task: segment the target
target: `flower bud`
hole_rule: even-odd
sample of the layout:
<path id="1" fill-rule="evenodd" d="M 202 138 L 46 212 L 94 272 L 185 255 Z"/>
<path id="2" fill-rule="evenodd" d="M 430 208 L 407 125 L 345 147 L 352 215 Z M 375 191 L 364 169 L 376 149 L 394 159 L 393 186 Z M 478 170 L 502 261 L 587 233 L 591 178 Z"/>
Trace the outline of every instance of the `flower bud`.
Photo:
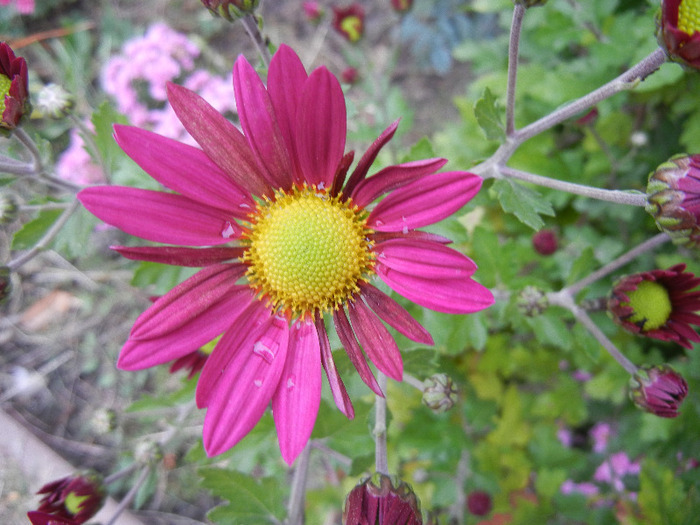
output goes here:
<path id="1" fill-rule="evenodd" d="M 547 256 L 555 253 L 558 247 L 558 241 L 556 233 L 550 229 L 543 229 L 534 234 L 532 240 L 533 247 L 539 254 Z"/>
<path id="2" fill-rule="evenodd" d="M 16 57 L 12 49 L 5 43 L 1 41 L 0 46 L 0 129 L 7 131 L 14 129 L 18 126 L 24 114 L 28 113 L 30 109 L 28 90 L 28 78 L 27 65 L 25 59 L 21 57 Z"/>
<path id="3" fill-rule="evenodd" d="M 686 264 L 678 264 L 666 270 L 654 270 L 624 277 L 616 283 L 608 300 L 608 311 L 614 321 L 628 331 L 655 339 L 675 342 L 687 348 L 692 348 L 690 341 L 700 342 L 700 336 L 691 325 L 700 325 L 700 318 L 696 313 L 700 308 L 700 292 L 692 290 L 700 285 L 700 279 L 689 272 L 685 272 Z"/>
<path id="4" fill-rule="evenodd" d="M 673 157 L 661 165 L 650 175 L 647 190 L 647 198 L 648 202 L 646 209 L 654 218 L 659 228 L 670 236 L 675 244 L 682 245 L 691 248 L 700 248 L 700 155 L 679 155 Z"/>
<path id="5" fill-rule="evenodd" d="M 242 17 L 248 14 L 253 13 L 258 6 L 260 0 L 201 0 L 204 6 L 208 8 L 213 15 L 219 16 L 229 21 L 233 21 Z"/>
<path id="6" fill-rule="evenodd" d="M 484 491 L 471 491 L 467 498 L 467 507 L 470 513 L 476 516 L 483 516 L 487 515 L 491 512 L 493 504 L 490 494 Z"/>
<path id="7" fill-rule="evenodd" d="M 341 79 L 343 83 L 350 84 L 355 84 L 359 78 L 359 74 L 356 68 L 352 67 L 348 67 L 341 72 Z"/>
<path id="8" fill-rule="evenodd" d="M 436 413 L 441 413 L 445 412 L 453 407 L 457 400 L 457 391 L 454 387 L 452 379 L 445 374 L 439 373 L 432 376 L 424 381 L 423 385 L 424 387 L 422 401 L 424 404 Z"/>
<path id="9" fill-rule="evenodd" d="M 36 96 L 36 102 L 34 106 L 35 113 L 40 117 L 44 117 L 56 119 L 62 118 L 68 115 L 75 105 L 74 97 L 59 85 L 51 83 L 43 87 Z"/>
<path id="10" fill-rule="evenodd" d="M 520 293 L 517 298 L 516 303 L 519 312 L 526 317 L 534 317 L 542 314 L 550 304 L 545 293 L 535 286 L 526 286 Z"/>
<path id="11" fill-rule="evenodd" d="M 105 493 L 101 476 L 93 471 L 84 471 L 44 485 L 37 493 L 43 495 L 36 513 L 28 513 L 33 523 L 42 523 L 45 515 L 74 524 L 82 524 L 95 515 L 104 503 Z"/>
<path id="12" fill-rule="evenodd" d="M 422 525 L 423 522 L 418 499 L 409 485 L 399 480 L 380 473 L 375 474 L 359 483 L 349 494 L 346 499 L 342 520 L 343 525 L 383 524 L 388 525 Z"/>
<path id="13" fill-rule="evenodd" d="M 697 0 L 663 0 L 660 17 L 657 22 L 657 38 L 659 43 L 671 60 L 675 61 L 696 69 L 700 69 L 700 7 Z"/>
<path id="14" fill-rule="evenodd" d="M 15 198 L 8 194 L 0 193 L 0 225 L 10 224 L 16 219 L 18 210 L 18 206 Z"/>
<path id="15" fill-rule="evenodd" d="M 688 388 L 686 381 L 668 365 L 642 366 L 630 379 L 630 396 L 633 402 L 640 408 L 660 417 L 673 418 L 678 415 L 678 408 L 687 394 Z"/>
<path id="16" fill-rule="evenodd" d="M 354 43 L 360 40 L 364 34 L 364 25 L 365 11 L 359 3 L 354 3 L 346 8 L 333 7 L 334 19 L 333 24 L 335 29 L 349 41 Z"/>

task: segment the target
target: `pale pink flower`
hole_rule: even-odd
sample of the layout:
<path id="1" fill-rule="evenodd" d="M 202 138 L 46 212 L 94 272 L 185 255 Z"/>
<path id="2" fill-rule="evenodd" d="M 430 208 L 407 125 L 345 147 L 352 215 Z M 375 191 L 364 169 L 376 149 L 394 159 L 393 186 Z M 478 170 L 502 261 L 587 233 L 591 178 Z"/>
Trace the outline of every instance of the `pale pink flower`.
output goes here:
<path id="1" fill-rule="evenodd" d="M 449 239 L 417 230 L 441 220 L 463 207 L 478 191 L 483 181 L 476 175 L 459 171 L 436 173 L 447 161 L 437 158 L 390 166 L 368 178 L 369 169 L 398 126 L 397 120 L 370 146 L 346 181 L 353 154 L 346 154 L 346 104 L 338 80 L 323 66 L 308 75 L 294 51 L 282 44 L 269 65 L 267 88 L 243 56 L 234 64 L 233 83 L 243 134 L 201 97 L 186 88 L 170 83 L 167 96 L 180 120 L 202 150 L 135 127 L 116 126 L 116 141 L 145 171 L 173 192 L 109 186 L 86 188 L 78 196 L 87 209 L 106 222 L 132 234 L 154 242 L 195 247 L 116 247 L 126 258 L 205 268 L 160 298 L 137 319 L 117 365 L 130 371 L 175 361 L 223 334 L 202 369 L 196 392 L 197 406 L 207 409 L 202 436 L 207 454 L 220 454 L 237 444 L 257 423 L 271 402 L 283 460 L 291 464 L 309 440 L 319 408 L 323 366 L 337 407 L 351 419 L 355 412 L 333 360 L 323 315 L 330 314 L 340 340 L 364 382 L 378 395 L 383 395 L 362 351 L 388 377 L 401 381 L 404 369 L 399 348 L 382 320 L 413 341 L 432 345 L 432 336 L 395 301 L 370 283 L 377 277 L 395 291 L 421 306 L 447 313 L 464 314 L 483 310 L 495 301 L 489 290 L 471 279 L 477 266 L 461 253 L 448 247 Z"/>
<path id="2" fill-rule="evenodd" d="M 600 453 L 604 452 L 607 447 L 608 442 L 612 432 L 610 425 L 606 423 L 597 423 L 590 429 L 590 435 L 593 440 L 593 452 Z"/>
<path id="3" fill-rule="evenodd" d="M 70 137 L 70 143 L 68 148 L 61 153 L 56 164 L 56 174 L 64 180 L 69 181 L 82 186 L 94 184 L 105 183 L 105 178 L 103 172 L 99 165 L 95 163 L 86 149 L 83 138 L 77 129 L 72 129 Z"/>
<path id="4" fill-rule="evenodd" d="M 24 14 L 30 14 L 34 13 L 35 9 L 35 0 L 0 0 L 0 6 L 6 6 L 10 4 L 10 3 L 14 3 L 15 7 L 19 13 Z"/>

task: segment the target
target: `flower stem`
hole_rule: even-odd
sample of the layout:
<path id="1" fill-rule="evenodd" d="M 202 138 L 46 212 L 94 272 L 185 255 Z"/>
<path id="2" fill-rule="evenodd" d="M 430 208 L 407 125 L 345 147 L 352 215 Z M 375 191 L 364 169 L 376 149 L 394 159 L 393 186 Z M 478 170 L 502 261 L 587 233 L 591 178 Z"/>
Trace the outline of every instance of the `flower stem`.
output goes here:
<path id="1" fill-rule="evenodd" d="M 271 58 L 270 52 L 260 31 L 257 19 L 254 14 L 247 14 L 242 18 L 240 19 L 246 31 L 253 41 L 260 56 L 266 66 L 269 66 Z"/>
<path id="2" fill-rule="evenodd" d="M 33 139 L 21 128 L 16 128 L 13 133 L 16 138 L 22 143 L 31 155 L 34 161 L 33 166 L 34 170 L 33 173 L 41 173 L 43 170 L 43 165 L 40 153 Z"/>
<path id="3" fill-rule="evenodd" d="M 305 494 L 308 472 L 311 443 L 309 440 L 296 462 L 295 469 L 292 482 L 290 498 L 288 505 L 288 515 L 286 525 L 303 525 Z"/>
<path id="4" fill-rule="evenodd" d="M 15 175 L 34 175 L 37 174 L 35 164 L 21 162 L 4 155 L 0 155 L 0 173 L 5 173 Z"/>
<path id="5" fill-rule="evenodd" d="M 115 525 L 119 517 L 134 498 L 140 488 L 146 480 L 151 470 L 151 466 L 144 466 L 137 480 L 125 496 L 120 502 L 117 507 L 114 514 L 111 518 L 105 525 Z"/>
<path id="6" fill-rule="evenodd" d="M 647 204 L 647 199 L 646 194 L 639 192 L 601 189 L 574 183 L 553 179 L 504 166 L 497 168 L 499 173 L 503 176 L 513 178 L 534 184 L 583 196 L 600 200 L 616 203 L 642 207 Z"/>
<path id="7" fill-rule="evenodd" d="M 526 8 L 523 4 L 516 3 L 514 9 L 510 34 L 509 49 L 508 70 L 506 100 L 506 135 L 511 136 L 515 130 L 514 123 L 515 95 L 517 75 L 520 35 L 521 35 L 522 23 Z"/>
<path id="8" fill-rule="evenodd" d="M 104 485 L 108 485 L 130 474 L 142 465 L 136 461 L 127 467 L 104 478 L 103 483 Z"/>
<path id="9" fill-rule="evenodd" d="M 586 95 L 515 132 L 515 136 L 519 142 L 523 142 L 554 126 L 617 93 L 634 87 L 661 66 L 667 59 L 666 55 L 661 48 L 656 48 L 653 52 L 637 64 L 615 79 Z"/>
<path id="10" fill-rule="evenodd" d="M 424 383 L 420 380 L 409 374 L 405 373 L 403 375 L 403 382 L 413 387 L 422 392 L 424 391 Z"/>
<path id="11" fill-rule="evenodd" d="M 378 395 L 375 398 L 375 425 L 374 429 L 375 443 L 375 468 L 376 472 L 388 475 L 387 442 L 387 438 L 386 433 L 387 429 L 386 422 L 386 398 Z M 380 390 L 386 395 L 387 377 L 382 373 L 378 371 L 378 382 Z"/>
<path id="12" fill-rule="evenodd" d="M 670 237 L 665 233 L 660 233 L 637 246 L 579 281 L 562 290 L 560 293 L 566 293 L 573 297 L 584 288 L 627 264 L 642 254 L 659 246 L 670 240 Z"/>
<path id="13" fill-rule="evenodd" d="M 11 271 L 15 271 L 38 254 L 50 244 L 80 205 L 77 199 L 73 201 L 70 207 L 65 210 L 40 240 L 36 244 L 35 246 L 7 264 Z"/>

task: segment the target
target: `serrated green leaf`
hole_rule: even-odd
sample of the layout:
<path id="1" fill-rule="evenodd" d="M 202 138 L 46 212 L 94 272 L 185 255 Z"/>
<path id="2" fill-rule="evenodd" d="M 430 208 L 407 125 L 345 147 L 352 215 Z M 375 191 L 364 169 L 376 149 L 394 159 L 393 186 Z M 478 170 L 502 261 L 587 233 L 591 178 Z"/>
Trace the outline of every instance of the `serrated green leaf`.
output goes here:
<path id="1" fill-rule="evenodd" d="M 12 250 L 23 250 L 32 248 L 45 234 L 63 212 L 63 210 L 44 210 L 39 213 L 36 218 L 26 223 L 13 237 L 12 246 Z"/>
<path id="2" fill-rule="evenodd" d="M 238 471 L 214 468 L 204 468 L 199 470 L 199 474 L 203 477 L 202 486 L 208 489 L 215 495 L 228 501 L 228 503 L 215 508 L 208 513 L 208 519 L 220 525 L 249 525 L 253 524 L 278 523 L 285 516 L 286 485 L 279 480 L 272 478 L 255 479 Z"/>
<path id="3" fill-rule="evenodd" d="M 488 139 L 502 141 L 505 137 L 505 129 L 501 121 L 501 110 L 498 106 L 496 98 L 488 87 L 484 91 L 482 98 L 477 101 L 474 107 L 474 112 L 478 123 Z"/>
<path id="4" fill-rule="evenodd" d="M 90 237 L 98 221 L 98 219 L 81 206 L 68 220 L 56 237 L 53 242 L 53 246 L 55 250 L 70 258 L 74 258 L 87 255 L 93 250 L 90 244 Z"/>
<path id="5" fill-rule="evenodd" d="M 427 137 L 423 137 L 415 143 L 411 148 L 408 154 L 401 158 L 401 162 L 403 163 L 436 157 L 431 141 Z"/>
<path id="6" fill-rule="evenodd" d="M 91 151 L 87 148 L 96 163 L 104 167 L 108 175 L 115 170 L 118 158 L 124 154 L 116 142 L 113 137 L 113 130 L 114 124 L 127 124 L 128 122 L 126 118 L 114 109 L 114 107 L 105 100 L 93 114 L 91 119 L 94 129 L 94 136 L 92 137 L 97 151 Z M 94 157 L 98 154 L 98 158 Z"/>
<path id="7" fill-rule="evenodd" d="M 417 349 L 415 350 L 402 352 L 402 356 L 404 372 L 419 378 L 427 377 L 436 372 L 437 368 L 437 352 L 433 349 Z"/>
<path id="8" fill-rule="evenodd" d="M 496 193 L 501 206 L 505 212 L 514 214 L 520 221 L 535 230 L 539 230 L 545 225 L 540 215 L 554 216 L 554 211 L 549 202 L 545 200 L 541 194 L 534 190 L 526 187 L 510 179 L 503 179 L 495 181 L 492 188 Z"/>

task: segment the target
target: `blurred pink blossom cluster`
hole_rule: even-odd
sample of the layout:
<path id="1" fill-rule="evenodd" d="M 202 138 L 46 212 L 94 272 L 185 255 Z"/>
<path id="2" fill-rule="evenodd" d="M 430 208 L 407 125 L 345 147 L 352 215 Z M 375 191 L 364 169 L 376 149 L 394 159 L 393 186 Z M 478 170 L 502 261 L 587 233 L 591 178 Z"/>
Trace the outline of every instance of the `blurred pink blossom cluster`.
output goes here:
<path id="1" fill-rule="evenodd" d="M 34 12 L 35 8 L 35 0 L 0 0 L 0 6 L 6 6 L 13 3 L 18 12 L 22 14 L 30 14 Z"/>
<path id="2" fill-rule="evenodd" d="M 115 100 L 117 110 L 128 118 L 130 124 L 145 128 L 178 141 L 194 144 L 193 140 L 186 131 L 167 102 L 166 87 L 168 82 L 175 81 L 198 93 L 218 111 L 223 114 L 236 112 L 234 99 L 231 95 L 232 75 L 219 76 L 202 69 L 197 69 L 195 63 L 200 54 L 200 47 L 184 34 L 176 31 L 164 23 L 157 23 L 150 26 L 144 35 L 133 38 L 124 43 L 120 51 L 104 64 L 101 73 L 101 84 L 106 93 Z M 89 184 L 103 181 L 99 167 L 92 163 L 78 133 L 72 133 L 70 145 L 60 158 L 57 165 L 57 175 L 79 184 Z"/>

